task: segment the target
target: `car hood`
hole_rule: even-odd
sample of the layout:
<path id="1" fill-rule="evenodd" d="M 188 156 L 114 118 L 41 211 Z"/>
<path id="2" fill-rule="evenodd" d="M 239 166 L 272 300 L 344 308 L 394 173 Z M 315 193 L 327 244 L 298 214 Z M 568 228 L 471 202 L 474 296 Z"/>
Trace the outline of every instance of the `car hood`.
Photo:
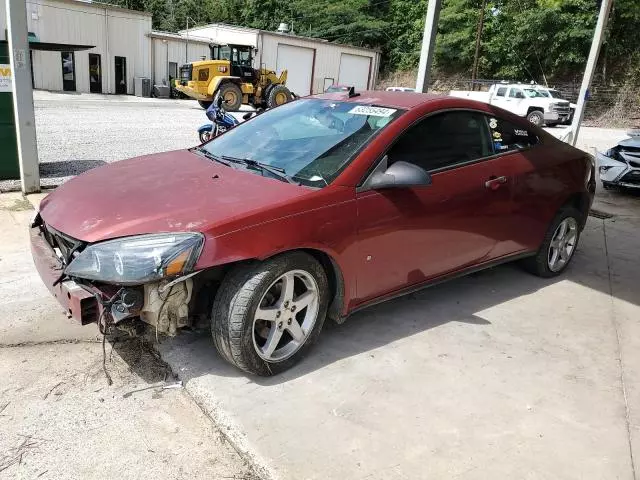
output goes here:
<path id="1" fill-rule="evenodd" d="M 223 165 L 185 150 L 145 156 L 117 162 L 91 170 L 65 183 L 44 199 L 40 206 L 40 214 L 47 225 L 73 238 L 88 242 L 94 242 L 128 235 L 180 231 L 201 231 L 215 236 L 253 224 L 259 215 L 264 222 L 264 211 L 278 212 L 278 206 L 290 204 L 293 199 L 310 194 L 313 190 Z"/>

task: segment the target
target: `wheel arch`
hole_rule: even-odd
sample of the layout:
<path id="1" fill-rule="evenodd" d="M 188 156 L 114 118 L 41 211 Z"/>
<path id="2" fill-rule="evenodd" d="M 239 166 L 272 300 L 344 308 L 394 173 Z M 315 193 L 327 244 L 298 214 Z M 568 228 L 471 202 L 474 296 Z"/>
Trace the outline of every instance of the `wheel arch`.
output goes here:
<path id="1" fill-rule="evenodd" d="M 528 116 L 531 112 L 536 111 L 538 111 L 542 113 L 544 117 L 544 108 L 542 107 L 534 106 L 530 106 L 527 111 L 526 115 Z"/>
<path id="2" fill-rule="evenodd" d="M 207 268 L 199 275 L 193 278 L 200 280 L 194 288 L 196 291 L 195 297 L 199 297 L 200 293 L 201 287 L 207 285 L 211 286 L 219 284 L 226 275 L 234 268 L 241 265 L 246 265 L 257 262 L 261 262 L 282 255 L 289 254 L 295 252 L 304 252 L 316 259 L 321 265 L 327 277 L 331 297 L 329 302 L 329 306 L 327 312 L 327 317 L 333 320 L 337 323 L 341 323 L 347 318 L 343 314 L 345 303 L 345 283 L 342 269 L 333 255 L 321 249 L 310 247 L 304 247 L 287 250 L 282 250 L 271 253 L 263 257 L 255 258 L 248 258 Z M 208 296 L 207 289 L 203 289 L 203 294 Z M 201 302 L 208 303 L 205 298 L 198 300 Z M 210 309 L 205 306 L 205 311 Z"/>
<path id="3" fill-rule="evenodd" d="M 221 86 L 227 83 L 233 83 L 239 86 L 242 84 L 240 77 L 230 76 L 217 76 L 210 82 L 208 88 L 208 92 L 211 97 L 214 97 L 217 92 Z"/>
<path id="4" fill-rule="evenodd" d="M 564 203 L 563 206 L 570 206 L 578 210 L 581 214 L 580 224 L 580 228 L 583 229 L 586 223 L 591 203 L 591 200 L 589 194 L 585 192 L 576 192 L 571 194 Z"/>

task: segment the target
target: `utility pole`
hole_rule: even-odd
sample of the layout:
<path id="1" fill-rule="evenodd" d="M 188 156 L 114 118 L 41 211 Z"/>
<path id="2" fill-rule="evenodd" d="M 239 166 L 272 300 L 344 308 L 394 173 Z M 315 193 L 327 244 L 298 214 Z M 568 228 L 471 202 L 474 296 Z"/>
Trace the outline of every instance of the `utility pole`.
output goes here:
<path id="1" fill-rule="evenodd" d="M 188 54 L 189 34 L 189 16 L 187 16 L 186 21 L 186 35 L 185 54 L 185 63 L 187 63 L 189 62 L 188 58 Z"/>
<path id="2" fill-rule="evenodd" d="M 438 23 L 442 0 L 429 0 L 428 4 L 422 43 L 421 53 L 416 84 L 416 91 L 421 92 L 427 92 L 429 87 L 430 79 L 430 71 L 433 61 L 436 36 Z"/>
<path id="3" fill-rule="evenodd" d="M 575 146 L 583 119 L 587 96 L 596 68 L 599 55 L 613 1 L 614 0 L 602 0 L 600 11 L 592 42 L 591 48 L 585 69 L 580 91 L 577 105 L 569 132 L 563 138 L 566 142 Z"/>
<path id="4" fill-rule="evenodd" d="M 30 62 L 26 8 L 25 0 L 6 0 L 7 32 L 11 70 L 12 74 L 13 102 L 22 193 L 34 193 L 40 191 L 39 165 L 36 138 L 36 132 L 33 99 L 33 89 L 30 72 Z"/>
<path id="5" fill-rule="evenodd" d="M 485 13 L 486 8 L 487 0 L 482 0 L 481 8 L 479 14 L 479 19 L 476 37 L 475 50 L 473 66 L 472 71 L 472 81 L 471 90 L 475 90 L 475 81 L 477 77 L 481 39 L 483 30 Z"/>

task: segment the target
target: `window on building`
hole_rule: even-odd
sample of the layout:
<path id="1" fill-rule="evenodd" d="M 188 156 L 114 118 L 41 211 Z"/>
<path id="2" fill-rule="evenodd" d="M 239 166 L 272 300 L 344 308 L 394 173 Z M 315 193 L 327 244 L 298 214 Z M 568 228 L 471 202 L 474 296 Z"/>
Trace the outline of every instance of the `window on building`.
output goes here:
<path id="1" fill-rule="evenodd" d="M 488 117 L 488 123 L 492 138 L 495 152 L 498 153 L 524 149 L 536 145 L 539 141 L 538 137 L 527 129 L 516 125 L 510 122 L 497 117 Z"/>
<path id="2" fill-rule="evenodd" d="M 489 132 L 483 114 L 469 111 L 454 111 L 434 115 L 423 120 L 408 130 L 392 148 L 388 153 L 389 163 L 403 161 L 415 164 L 428 171 L 442 169 L 482 158 L 492 154 Z"/>

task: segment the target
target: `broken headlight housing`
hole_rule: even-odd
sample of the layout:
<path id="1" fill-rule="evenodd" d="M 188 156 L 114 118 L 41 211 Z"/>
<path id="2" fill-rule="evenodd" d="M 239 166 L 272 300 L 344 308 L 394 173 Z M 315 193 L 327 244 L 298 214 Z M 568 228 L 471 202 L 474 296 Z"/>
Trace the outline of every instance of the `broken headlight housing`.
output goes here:
<path id="1" fill-rule="evenodd" d="M 128 285 L 140 284 L 159 280 L 166 277 L 178 276 L 191 272 L 200 254 L 205 239 L 201 233 L 175 233 L 173 234 L 155 234 L 134 236 L 105 241 L 87 246 L 68 266 L 64 272 L 69 276 L 109 283 Z"/>

